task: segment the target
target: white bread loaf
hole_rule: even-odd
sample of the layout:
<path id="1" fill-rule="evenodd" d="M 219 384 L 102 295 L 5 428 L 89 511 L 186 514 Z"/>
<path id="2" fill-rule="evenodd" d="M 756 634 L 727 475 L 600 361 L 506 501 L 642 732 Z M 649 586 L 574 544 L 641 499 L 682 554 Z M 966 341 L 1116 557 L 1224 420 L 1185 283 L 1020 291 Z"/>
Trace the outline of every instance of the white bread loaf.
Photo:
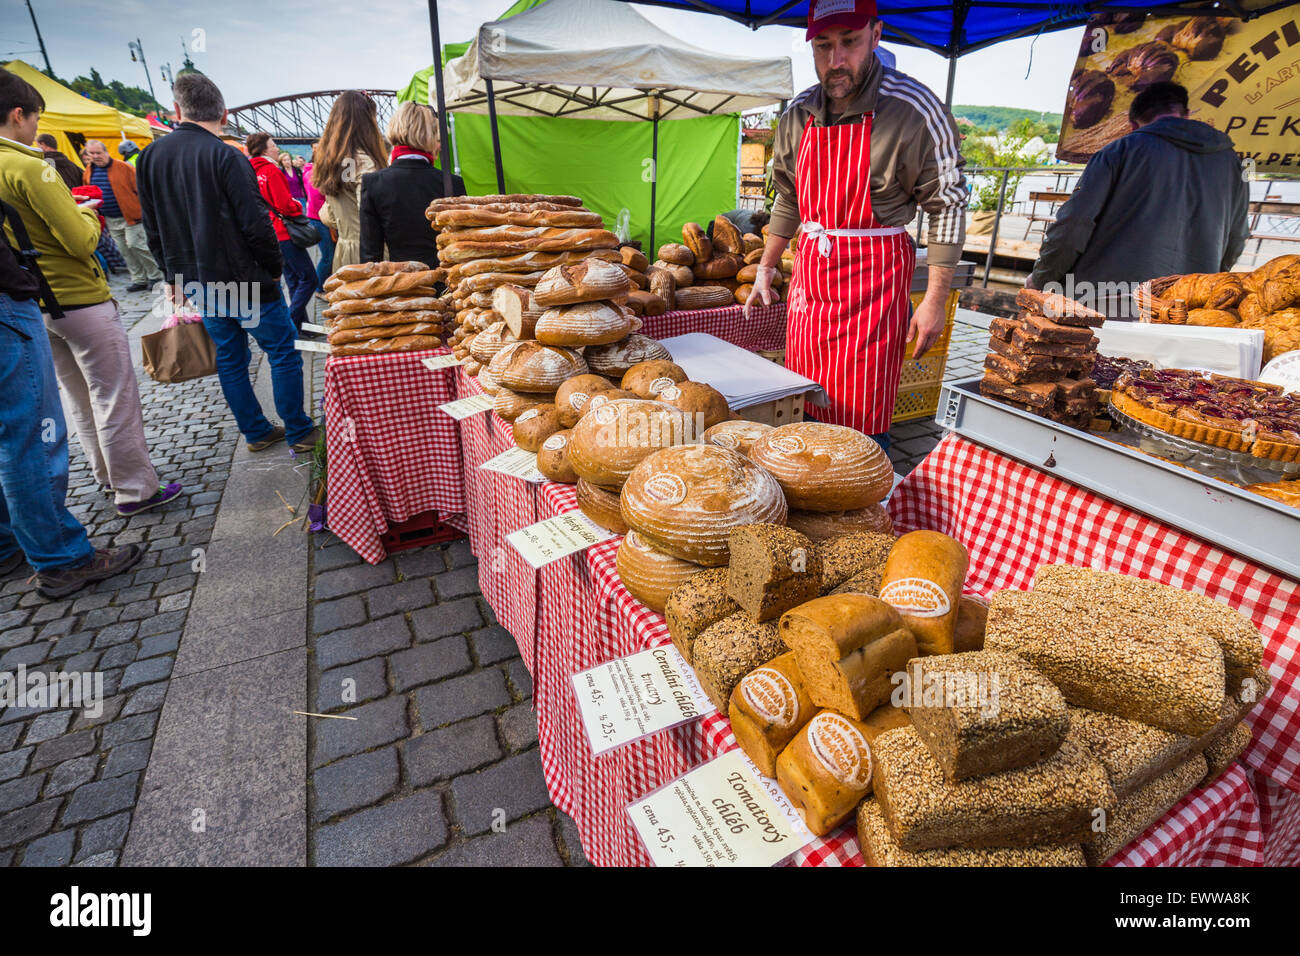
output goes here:
<path id="1" fill-rule="evenodd" d="M 625 535 L 629 530 L 621 515 L 619 495 L 579 478 L 575 490 L 577 503 L 582 513 L 598 525 L 617 534 Z M 568 448 L 572 449 L 571 439 Z"/>
<path id="2" fill-rule="evenodd" d="M 630 368 L 623 374 L 621 382 L 623 388 L 632 392 L 644 399 L 654 399 L 664 388 L 688 381 L 688 376 L 684 369 L 667 359 L 655 359 L 639 362 Z"/>
<path id="3" fill-rule="evenodd" d="M 757 523 L 783 524 L 788 509 L 775 479 L 736 452 L 708 445 L 690 445 L 660 450 L 646 457 L 632 470 L 622 488 L 621 501 L 624 520 L 658 548 L 680 558 L 713 567 L 728 563 L 730 533 L 739 526 Z"/>
<path id="4" fill-rule="evenodd" d="M 690 418 L 671 406 L 651 401 L 621 399 L 608 402 L 584 415 L 573 428 L 569 449 L 569 460 L 578 474 L 589 482 L 613 490 L 620 489 L 637 464 L 656 451 L 692 441 L 694 437 Z"/>
<path id="5" fill-rule="evenodd" d="M 670 555 L 655 548 L 634 530 L 629 530 L 621 542 L 616 555 L 616 565 L 622 583 L 633 596 L 652 610 L 663 614 L 667 600 L 676 588 L 704 569 L 699 565 Z"/>
<path id="6" fill-rule="evenodd" d="M 806 511 L 833 512 L 859 509 L 880 502 L 893 489 L 893 465 L 879 444 L 859 431 L 843 426 L 813 422 L 800 422 L 778 427 L 760 437 L 752 446 L 750 457 L 777 478 L 785 492 L 790 507 Z"/>
<path id="7" fill-rule="evenodd" d="M 505 387 L 518 392 L 553 394 L 567 379 L 589 371 L 581 354 L 566 348 L 546 346 L 534 341 L 511 343 L 496 354 L 488 366 L 494 377 Z"/>
<path id="8" fill-rule="evenodd" d="M 620 265 L 606 262 L 600 259 L 588 259 L 574 265 L 559 265 L 549 270 L 541 277 L 534 290 L 534 297 L 538 306 L 547 309 L 557 306 L 608 299 L 627 294 L 630 289 L 630 280 Z"/>
<path id="9" fill-rule="evenodd" d="M 866 531 L 888 534 L 894 534 L 893 522 L 885 508 L 878 503 L 850 511 L 824 513 L 792 509 L 787 524 L 803 533 L 815 541 L 823 541 L 848 533 Z"/>
<path id="10" fill-rule="evenodd" d="M 552 481 L 569 484 L 576 484 L 578 477 L 567 460 L 568 430 L 560 430 L 546 438 L 537 454 L 537 468 L 547 478 Z"/>
<path id="11" fill-rule="evenodd" d="M 590 347 L 584 353 L 588 365 L 591 371 L 614 378 L 620 378 L 633 366 L 641 362 L 658 359 L 671 360 L 671 356 L 667 348 L 656 340 L 633 332 L 620 341 L 605 345 Z"/>
<path id="12" fill-rule="evenodd" d="M 621 309 L 605 301 L 581 303 L 547 309 L 537 320 L 534 333 L 537 341 L 547 345 L 577 347 L 606 345 L 621 341 L 628 335 L 631 327 L 630 317 Z"/>
<path id="13" fill-rule="evenodd" d="M 528 289 L 513 285 L 501 285 L 493 291 L 493 310 L 502 316 L 506 326 L 517 341 L 535 338 L 534 331 L 538 320 L 542 314 L 533 303 L 531 294 Z"/>
<path id="14" fill-rule="evenodd" d="M 608 391 L 612 388 L 608 380 L 598 375 L 587 373 L 566 380 L 556 392 L 555 399 L 561 420 L 566 428 L 571 428 L 576 424 L 592 395 Z"/>
<path id="15" fill-rule="evenodd" d="M 707 443 L 730 449 L 748 457 L 753 442 L 763 434 L 772 430 L 773 426 L 761 423 L 744 420 L 727 420 L 711 426 L 704 432 L 703 440 Z M 797 527 L 791 521 L 787 521 L 793 527 Z M 797 529 L 807 534 L 801 527 Z"/>

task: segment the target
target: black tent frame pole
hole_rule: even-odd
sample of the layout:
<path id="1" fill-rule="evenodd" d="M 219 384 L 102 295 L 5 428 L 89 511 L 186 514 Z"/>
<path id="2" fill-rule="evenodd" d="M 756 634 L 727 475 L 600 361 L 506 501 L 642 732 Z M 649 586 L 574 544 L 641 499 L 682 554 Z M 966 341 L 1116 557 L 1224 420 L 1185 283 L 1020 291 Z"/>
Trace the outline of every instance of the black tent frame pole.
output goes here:
<path id="1" fill-rule="evenodd" d="M 505 194 L 505 187 L 502 156 L 499 135 L 497 113 L 494 92 L 493 81 L 489 78 L 484 78 L 486 88 L 493 146 L 496 177 L 498 188 L 498 194 Z"/>
<path id="2" fill-rule="evenodd" d="M 433 47 L 433 60 L 435 71 L 436 100 L 440 135 L 440 157 L 443 185 L 443 196 L 450 197 L 453 193 L 450 142 L 446 109 L 446 104 L 442 62 L 442 53 L 437 0 L 428 0 L 428 6 Z"/>
<path id="3" fill-rule="evenodd" d="M 956 55 L 951 55 L 949 59 L 945 105 L 949 112 L 951 112 L 954 94 L 955 76 L 958 58 Z"/>
<path id="4" fill-rule="evenodd" d="M 655 242 L 656 210 L 658 170 L 659 99 L 654 97 L 654 113 L 652 123 L 651 201 L 650 206 L 650 248 L 644 252 L 649 259 L 656 250 Z"/>

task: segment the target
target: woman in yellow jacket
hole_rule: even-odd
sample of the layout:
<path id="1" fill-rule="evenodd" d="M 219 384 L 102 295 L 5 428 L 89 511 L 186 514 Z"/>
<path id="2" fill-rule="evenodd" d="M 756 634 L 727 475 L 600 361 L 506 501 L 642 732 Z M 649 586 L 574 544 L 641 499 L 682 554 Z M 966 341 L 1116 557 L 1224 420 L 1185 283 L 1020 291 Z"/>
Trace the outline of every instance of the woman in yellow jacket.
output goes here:
<path id="1" fill-rule="evenodd" d="M 321 221 L 338 234 L 333 259 L 333 270 L 360 262 L 360 195 L 362 178 L 365 174 L 387 166 L 387 151 L 379 129 L 375 104 L 366 94 L 352 89 L 340 95 L 334 104 L 321 137 L 314 151 L 313 184 L 327 199 L 321 210 Z"/>

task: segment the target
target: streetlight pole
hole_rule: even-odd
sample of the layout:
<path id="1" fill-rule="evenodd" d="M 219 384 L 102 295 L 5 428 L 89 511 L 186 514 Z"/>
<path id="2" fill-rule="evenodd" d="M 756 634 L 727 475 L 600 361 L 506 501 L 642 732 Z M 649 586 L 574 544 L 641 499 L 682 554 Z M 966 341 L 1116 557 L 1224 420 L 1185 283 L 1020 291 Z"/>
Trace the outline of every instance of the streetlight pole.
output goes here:
<path id="1" fill-rule="evenodd" d="M 128 46 L 133 62 L 137 58 L 136 54 L 139 53 L 139 59 L 144 68 L 151 96 L 156 106 L 160 106 L 156 96 L 152 82 L 152 78 L 148 70 L 141 41 L 138 38 L 134 41 L 129 41 Z"/>
<path id="2" fill-rule="evenodd" d="M 47 74 L 53 77 L 53 72 L 34 11 L 31 4 L 31 0 L 26 0 L 26 4 L 31 18 L 38 42 L 45 64 Z"/>

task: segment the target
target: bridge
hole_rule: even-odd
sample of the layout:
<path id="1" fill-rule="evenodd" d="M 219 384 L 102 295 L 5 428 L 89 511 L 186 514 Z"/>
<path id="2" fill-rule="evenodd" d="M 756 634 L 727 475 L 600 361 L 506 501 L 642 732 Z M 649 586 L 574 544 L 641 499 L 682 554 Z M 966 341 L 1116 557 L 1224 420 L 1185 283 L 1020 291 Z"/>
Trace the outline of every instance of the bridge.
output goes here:
<path id="1" fill-rule="evenodd" d="M 345 90 L 331 90 L 296 94 L 269 99 L 229 109 L 228 128 L 232 134 L 242 139 L 254 132 L 267 132 L 280 144 L 310 144 L 320 137 L 334 103 Z M 376 103 L 380 131 L 384 131 L 396 105 L 396 90 L 361 90 Z"/>

